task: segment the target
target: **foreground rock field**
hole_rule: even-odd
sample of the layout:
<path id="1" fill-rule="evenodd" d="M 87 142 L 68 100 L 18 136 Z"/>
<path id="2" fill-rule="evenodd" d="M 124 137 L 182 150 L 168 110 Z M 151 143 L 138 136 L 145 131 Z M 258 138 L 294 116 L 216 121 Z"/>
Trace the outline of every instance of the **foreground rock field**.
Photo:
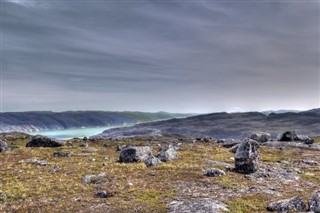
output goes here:
<path id="1" fill-rule="evenodd" d="M 115 140 L 90 140 L 76 139 L 65 141 L 58 146 L 48 147 L 30 147 L 31 136 L 22 134 L 1 134 L 0 140 L 6 142 L 7 148 L 2 144 L 0 154 L 0 212 L 135 212 L 168 212 L 172 213 L 189 212 L 261 212 L 278 211 L 286 212 L 293 211 L 308 212 L 310 207 L 314 206 L 313 212 L 318 212 L 317 202 L 320 198 L 320 193 L 315 193 L 320 187 L 320 151 L 316 149 L 320 143 L 320 137 L 314 138 L 314 144 L 308 148 L 307 144 L 295 146 L 285 146 L 278 142 L 272 147 L 271 141 L 257 145 L 249 140 L 238 147 L 250 147 L 254 145 L 253 152 L 258 146 L 258 152 L 247 155 L 253 157 L 253 167 L 246 172 L 239 171 L 235 167 L 235 157 L 246 155 L 235 151 L 236 141 L 220 141 L 209 139 L 167 138 L 163 137 L 153 138 L 131 138 Z"/>

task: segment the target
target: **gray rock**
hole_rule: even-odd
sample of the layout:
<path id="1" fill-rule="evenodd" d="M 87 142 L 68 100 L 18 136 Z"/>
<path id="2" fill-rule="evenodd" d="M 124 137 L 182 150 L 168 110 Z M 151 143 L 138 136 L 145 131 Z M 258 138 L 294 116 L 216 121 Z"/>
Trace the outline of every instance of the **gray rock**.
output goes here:
<path id="1" fill-rule="evenodd" d="M 43 160 L 39 160 L 35 158 L 30 158 L 32 159 L 28 159 L 20 160 L 19 163 L 28 163 L 37 165 L 42 166 L 46 166 L 50 164 L 48 162 Z"/>
<path id="2" fill-rule="evenodd" d="M 298 135 L 299 140 L 304 143 L 307 144 L 313 144 L 314 142 L 314 140 L 308 136 L 306 135 Z"/>
<path id="3" fill-rule="evenodd" d="M 259 167 L 259 149 L 258 151 L 259 146 L 258 142 L 255 141 L 250 139 L 246 139 L 245 141 L 241 142 L 236 152 L 235 157 L 235 171 L 239 172 L 240 173 L 249 174 L 255 172 Z"/>
<path id="4" fill-rule="evenodd" d="M 309 201 L 309 210 L 315 213 L 320 213 L 320 189 L 315 192 L 314 193 L 312 196 Z"/>
<path id="5" fill-rule="evenodd" d="M 265 132 L 255 132 L 251 134 L 250 139 L 255 140 L 261 143 L 266 142 L 270 139 L 270 134 Z"/>
<path id="6" fill-rule="evenodd" d="M 59 147 L 64 145 L 64 143 L 60 141 L 44 136 L 39 135 L 35 135 L 37 136 L 32 137 L 31 141 L 26 144 L 26 147 Z"/>
<path id="7" fill-rule="evenodd" d="M 105 198 L 110 197 L 109 193 L 106 191 L 99 191 L 101 192 L 97 192 L 95 195 L 95 197 L 100 198 Z"/>
<path id="8" fill-rule="evenodd" d="M 295 132 L 296 131 L 287 131 L 283 133 L 278 135 L 278 141 L 298 141 L 300 140 Z"/>
<path id="9" fill-rule="evenodd" d="M 122 149 L 120 153 L 119 162 L 129 163 L 138 162 L 145 162 L 151 155 L 152 157 L 151 148 L 148 146 L 143 146 L 139 147 L 126 147 Z"/>
<path id="10" fill-rule="evenodd" d="M 290 212 L 294 211 L 298 212 L 306 210 L 306 206 L 302 199 L 298 196 L 295 196 L 295 197 L 288 199 L 281 200 L 274 202 L 270 203 L 267 208 L 268 211 L 285 212 Z"/>
<path id="11" fill-rule="evenodd" d="M 166 145 L 168 146 L 163 147 L 160 151 L 158 155 L 156 157 L 160 159 L 163 162 L 167 162 L 178 158 L 178 156 L 175 147 L 171 145 Z"/>
<path id="12" fill-rule="evenodd" d="M 226 173 L 222 170 L 214 168 L 209 169 L 204 172 L 205 177 L 206 176 L 211 177 L 216 177 L 226 175 Z"/>
<path id="13" fill-rule="evenodd" d="M 67 157 L 71 156 L 72 153 L 69 151 L 55 151 L 53 154 L 54 157 Z"/>
<path id="14" fill-rule="evenodd" d="M 290 142 L 290 143 L 282 141 L 271 141 L 269 142 L 261 143 L 261 146 L 265 146 L 279 148 L 296 148 L 307 149 L 311 150 L 320 151 L 320 145 L 316 144 L 306 144 L 298 142 Z"/>
<path id="15" fill-rule="evenodd" d="M 217 200 L 212 199 L 208 198 L 200 198 L 198 199 L 194 199 L 178 201 L 174 201 L 169 204 L 169 213 L 218 213 L 228 211 L 227 206 L 223 203 Z"/>
<path id="16" fill-rule="evenodd" d="M 1 140 L 0 141 L 0 152 L 3 152 L 8 150 L 8 146 L 6 142 Z"/>
<path id="17" fill-rule="evenodd" d="M 107 177 L 107 174 L 105 173 L 101 173 L 97 175 L 85 175 L 83 179 L 83 183 L 85 184 L 98 183 L 102 181 L 103 179 Z"/>
<path id="18" fill-rule="evenodd" d="M 147 167 L 151 167 L 162 163 L 162 162 L 159 158 L 152 156 L 150 156 L 145 162 L 145 163 Z"/>
<path id="19" fill-rule="evenodd" d="M 241 141 L 240 140 L 232 139 L 228 139 L 230 140 L 225 140 L 222 144 L 222 146 L 226 148 L 230 148 L 236 145 L 241 143 Z"/>
<path id="20" fill-rule="evenodd" d="M 237 144 L 235 145 L 229 149 L 229 152 L 233 153 L 237 153 L 236 152 L 239 146 L 239 144 Z"/>

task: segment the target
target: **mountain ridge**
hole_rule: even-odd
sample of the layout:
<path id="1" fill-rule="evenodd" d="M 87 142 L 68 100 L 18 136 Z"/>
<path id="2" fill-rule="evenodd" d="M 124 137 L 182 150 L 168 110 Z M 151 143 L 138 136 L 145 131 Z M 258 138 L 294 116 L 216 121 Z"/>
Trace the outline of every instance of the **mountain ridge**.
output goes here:
<path id="1" fill-rule="evenodd" d="M 141 136 L 168 136 L 191 137 L 203 137 L 226 138 L 243 138 L 252 132 L 257 131 L 263 131 L 271 133 L 272 137 L 274 138 L 283 131 L 290 130 L 296 130 L 298 134 L 315 135 L 320 135 L 320 114 L 317 113 L 317 109 L 312 111 L 293 112 L 279 113 L 281 114 L 272 113 L 268 115 L 260 112 L 230 113 L 213 113 L 178 119 L 174 119 L 137 125 L 130 127 L 119 128 L 107 130 L 102 133 L 92 137 L 93 138 L 109 138 Z"/>

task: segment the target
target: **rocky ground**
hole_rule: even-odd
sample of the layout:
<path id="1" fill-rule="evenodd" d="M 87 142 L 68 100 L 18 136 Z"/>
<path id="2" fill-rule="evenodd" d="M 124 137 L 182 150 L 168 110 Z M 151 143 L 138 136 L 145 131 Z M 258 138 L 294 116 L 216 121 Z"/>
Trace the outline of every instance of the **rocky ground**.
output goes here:
<path id="1" fill-rule="evenodd" d="M 296 207 L 296 211 L 307 212 L 309 207 L 308 203 L 315 191 L 320 189 L 320 153 L 317 145 L 287 146 L 279 144 L 273 147 L 262 143 L 258 144 L 257 168 L 247 174 L 239 173 L 235 168 L 235 151 L 231 146 L 236 145 L 241 141 L 220 141 L 209 139 L 186 139 L 158 137 L 154 138 L 131 138 L 115 140 L 90 140 L 76 139 L 60 142 L 54 142 L 52 147 L 36 147 L 39 141 L 31 143 L 31 136 L 15 133 L 0 135 L 1 141 L 6 141 L 7 147 L 0 145 L 0 212 L 169 212 L 173 213 L 188 212 L 269 212 L 273 207 L 278 208 L 284 203 L 272 203 L 280 200 L 295 198 L 290 205 Z M 314 144 L 320 144 L 320 137 L 317 137 Z M 250 151 L 256 151 L 251 146 Z M 304 202 L 305 208 L 300 202 Z"/>

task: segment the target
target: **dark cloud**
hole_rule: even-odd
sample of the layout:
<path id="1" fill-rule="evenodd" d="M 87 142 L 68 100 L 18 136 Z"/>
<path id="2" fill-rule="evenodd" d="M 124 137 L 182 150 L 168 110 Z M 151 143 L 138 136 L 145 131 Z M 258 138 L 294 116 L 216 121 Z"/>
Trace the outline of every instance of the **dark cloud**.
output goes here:
<path id="1" fill-rule="evenodd" d="M 152 1 L 138 0 L 106 1 L 84 0 L 79 1 L 45 0 L 6 0 L 1 2 L 2 28 L 2 105 L 4 111 L 95 109 L 103 110 L 180 111 L 198 112 L 275 109 L 283 108 L 306 109 L 320 106 L 319 47 L 319 2 L 309 1 L 213 1 L 206 0 L 192 1 L 170 1 L 162 0 Z"/>

